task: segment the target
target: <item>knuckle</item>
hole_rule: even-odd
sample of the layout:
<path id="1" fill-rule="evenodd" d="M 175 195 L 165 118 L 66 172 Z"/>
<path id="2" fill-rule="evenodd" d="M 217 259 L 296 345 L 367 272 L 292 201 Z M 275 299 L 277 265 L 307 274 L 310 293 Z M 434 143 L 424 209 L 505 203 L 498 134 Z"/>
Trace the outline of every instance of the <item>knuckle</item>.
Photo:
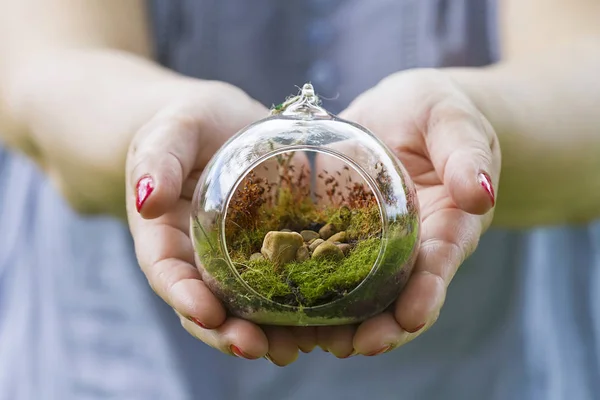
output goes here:
<path id="1" fill-rule="evenodd" d="M 154 293 L 155 293 L 162 298 L 161 288 L 162 288 L 160 276 L 160 271 L 152 273 L 155 265 L 156 264 L 146 262 L 142 261 L 138 255 L 138 259 L 142 272 L 145 274 L 148 284 Z M 163 300 L 167 300 L 163 298 Z"/>
<path id="2" fill-rule="evenodd" d="M 428 126 L 430 130 L 442 123 L 447 126 L 452 125 L 462 125 L 466 123 L 476 126 L 479 124 L 479 120 L 478 113 L 473 109 L 472 105 L 453 97 L 445 97 L 433 102 L 430 109 Z"/>
<path id="3" fill-rule="evenodd" d="M 173 269 L 169 268 L 164 268 L 163 264 L 166 260 L 162 260 L 154 262 L 153 269 L 155 270 L 154 275 L 152 280 L 158 294 L 164 296 L 164 300 L 170 303 L 171 299 L 171 294 L 173 290 L 173 287 L 176 281 L 172 273 Z"/>
<path id="4" fill-rule="evenodd" d="M 471 150 L 471 157 L 475 159 L 480 165 L 490 165 L 492 162 L 491 148 L 478 147 L 473 147 Z"/>
<path id="5" fill-rule="evenodd" d="M 154 141 L 163 139 L 166 136 L 171 136 L 174 131 L 183 132 L 194 132 L 197 128 L 199 123 L 197 116 L 193 115 L 187 107 L 181 104 L 177 104 L 165 109 L 157 115 L 155 119 L 142 130 L 147 134 L 141 136 L 143 139 L 145 144 L 154 142 Z"/>
<path id="6" fill-rule="evenodd" d="M 174 128 L 183 132 L 195 132 L 198 127 L 198 119 L 185 110 L 179 110 L 178 112 L 174 112 L 171 116 L 170 120 L 164 121 L 165 125 L 162 133 L 170 133 Z"/>
<path id="7" fill-rule="evenodd" d="M 463 174 L 464 172 L 462 168 L 456 168 L 458 166 L 462 166 L 466 160 L 474 165 L 484 167 L 492 164 L 492 158 L 491 149 L 475 144 L 470 144 L 466 143 L 463 147 L 458 148 L 449 156 L 448 165 L 452 165 L 454 168 L 451 168 L 452 174 L 449 178 L 463 179 Z"/>
<path id="8" fill-rule="evenodd" d="M 467 249 L 468 243 L 463 243 L 467 240 L 461 240 L 460 243 L 454 239 L 447 239 L 440 238 L 436 239 L 431 239 L 427 240 L 421 244 L 421 248 L 425 263 L 435 263 L 436 267 L 428 272 L 433 278 L 437 280 L 437 284 L 444 289 L 453 276 L 455 272 L 467 257 Z M 440 259 L 445 261 L 440 263 Z"/>

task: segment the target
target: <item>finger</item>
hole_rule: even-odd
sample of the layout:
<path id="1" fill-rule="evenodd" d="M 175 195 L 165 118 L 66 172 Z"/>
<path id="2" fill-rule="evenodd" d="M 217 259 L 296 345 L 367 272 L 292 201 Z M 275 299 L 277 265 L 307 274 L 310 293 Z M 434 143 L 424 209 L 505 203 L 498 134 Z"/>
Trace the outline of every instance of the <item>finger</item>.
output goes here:
<path id="1" fill-rule="evenodd" d="M 317 332 L 319 346 L 339 358 L 347 358 L 354 354 L 353 340 L 357 327 L 354 325 L 343 325 L 341 326 L 328 326 L 318 327 Z"/>
<path id="2" fill-rule="evenodd" d="M 182 108 L 170 108 L 159 113 L 137 134 L 132 144 L 128 158 L 129 183 L 135 196 L 135 208 L 146 218 L 155 218 L 170 209 L 180 197 L 183 184 L 190 172 L 198 166 L 198 152 L 202 145 L 202 136 L 199 131 L 203 115 L 191 115 Z"/>
<path id="3" fill-rule="evenodd" d="M 219 328 L 210 330 L 202 328 L 180 315 L 180 320 L 182 325 L 190 334 L 212 347 L 219 350 L 224 353 L 238 357 L 248 359 L 257 359 L 265 356 L 269 348 L 267 337 L 263 331 L 256 325 L 248 321 L 236 318 L 229 318 Z"/>
<path id="4" fill-rule="evenodd" d="M 476 247 L 487 218 L 469 214 L 457 209 L 445 209 L 436 212 L 427 217 L 422 224 L 422 241 L 416 263 L 410 278 L 396 303 L 395 312 L 395 317 L 400 326 L 407 332 L 412 333 L 422 331 L 434 323 L 444 302 L 448 285 L 460 266 Z"/>
<path id="5" fill-rule="evenodd" d="M 310 353 L 316 347 L 317 343 L 317 331 L 316 327 L 290 327 L 290 330 L 296 339 L 297 346 L 302 352 L 306 353 Z"/>
<path id="6" fill-rule="evenodd" d="M 365 321 L 357 328 L 353 343 L 354 348 L 356 353 L 367 356 L 376 356 L 388 352 L 406 342 L 412 335 L 402 329 L 391 312 L 384 312 Z"/>
<path id="7" fill-rule="evenodd" d="M 483 116 L 473 107 L 464 101 L 450 97 L 446 97 L 433 105 L 428 111 L 429 118 L 416 118 L 425 121 L 420 129 L 423 133 L 428 153 L 436 171 L 450 195 L 455 204 L 464 211 L 475 214 L 485 214 L 495 205 L 496 199 L 495 193 L 500 171 L 500 150 L 496 136 L 491 126 Z"/>
<path id="8" fill-rule="evenodd" d="M 182 185 L 192 171 L 202 169 L 225 140 L 244 127 L 267 115 L 267 109 L 259 103 L 253 100 L 238 88 L 221 82 L 205 82 L 203 84 L 205 90 L 197 92 L 161 111 L 147 124 L 138 133 L 131 144 L 127 164 L 128 185 L 135 195 L 133 201 L 138 211 L 146 218 L 154 218 L 164 213 L 180 197 Z"/>
<path id="9" fill-rule="evenodd" d="M 192 264 L 193 260 L 185 260 L 188 254 L 193 254 L 191 249 L 184 249 L 191 245 L 187 236 L 181 232 L 167 225 L 159 225 L 136 237 L 136 249 L 142 270 L 146 276 L 151 287 L 163 300 L 180 313 L 193 320 L 199 325 L 208 328 L 212 328 L 220 326 L 226 318 L 226 312 L 223 306 L 201 279 L 198 269 Z M 148 252 L 148 247 L 154 245 L 155 249 Z M 170 245 L 172 249 L 164 249 Z"/>
<path id="10" fill-rule="evenodd" d="M 225 319 L 226 312 L 223 306 L 201 279 L 200 273 L 194 264 L 194 251 L 187 233 L 187 224 L 183 223 L 189 213 L 189 204 L 181 199 L 176 205 L 172 212 L 156 219 L 146 220 L 136 214 L 130 215 L 130 228 L 133 236 L 136 254 L 140 266 L 153 290 L 166 302 L 181 314 L 200 325 L 210 329 L 220 326 Z"/>
<path id="11" fill-rule="evenodd" d="M 281 367 L 291 364 L 298 358 L 298 347 L 294 335 L 287 327 L 265 326 L 263 330 L 268 340 L 268 354 L 265 355 L 265 358 L 274 364 Z"/>
<path id="12" fill-rule="evenodd" d="M 376 134 L 385 135 L 383 139 L 396 150 L 404 149 L 406 153 L 429 158 L 432 162 L 439 178 L 445 185 L 456 205 L 465 211 L 476 214 L 485 214 L 495 205 L 501 157 L 498 141 L 492 126 L 463 93 L 450 82 L 445 75 L 434 71 L 418 72 L 403 72 L 383 81 L 378 85 L 359 96 L 340 116 L 357 122 L 373 130 Z M 381 101 L 381 99 L 393 99 L 393 101 Z M 398 114 L 398 108 L 406 111 Z M 413 165 L 407 165 L 407 169 L 413 169 Z"/>

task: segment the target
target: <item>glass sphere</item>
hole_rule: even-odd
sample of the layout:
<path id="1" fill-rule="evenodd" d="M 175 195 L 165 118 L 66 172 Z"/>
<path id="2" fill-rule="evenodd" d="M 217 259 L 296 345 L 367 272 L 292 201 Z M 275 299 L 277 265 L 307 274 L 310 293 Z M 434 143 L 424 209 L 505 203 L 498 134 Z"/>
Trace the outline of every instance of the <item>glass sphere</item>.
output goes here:
<path id="1" fill-rule="evenodd" d="M 191 232 L 198 267 L 206 284 L 220 298 L 231 314 L 261 324 L 300 326 L 356 323 L 381 312 L 397 298 L 411 273 L 419 246 L 420 226 L 419 209 L 414 186 L 401 163 L 383 143 L 363 127 L 338 118 L 320 107 L 311 85 L 306 84 L 299 95 L 272 110 L 272 115 L 245 128 L 229 140 L 214 156 L 201 175 L 192 201 Z"/>

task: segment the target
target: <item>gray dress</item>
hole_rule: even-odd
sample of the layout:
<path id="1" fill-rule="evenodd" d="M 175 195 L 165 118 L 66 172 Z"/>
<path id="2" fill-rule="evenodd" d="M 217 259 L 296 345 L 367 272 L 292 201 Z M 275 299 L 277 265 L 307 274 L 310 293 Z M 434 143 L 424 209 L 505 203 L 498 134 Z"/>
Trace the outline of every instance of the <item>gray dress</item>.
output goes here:
<path id="1" fill-rule="evenodd" d="M 600 224 L 521 231 L 490 230 L 482 239 L 478 250 L 462 267 L 449 289 L 447 301 L 438 323 L 419 339 L 392 353 L 373 358 L 357 357 L 340 361 L 318 349 L 287 368 L 274 367 L 265 360 L 248 361 L 226 356 L 191 338 L 181 327 L 170 309 L 152 293 L 137 266 L 127 228 L 116 220 L 75 216 L 30 161 L 0 148 L 0 400 L 137 399 L 141 400 L 386 399 L 579 399 L 600 399 Z M 311 0 L 296 1 L 264 0 L 157 0 L 151 3 L 159 61 L 178 71 L 195 77 L 226 80 L 239 86 L 267 105 L 276 103 L 309 79 L 327 99 L 325 106 L 335 112 L 386 75 L 405 68 L 488 64 L 496 59 L 493 3 L 473 0 L 379 0 L 367 1 Z"/>

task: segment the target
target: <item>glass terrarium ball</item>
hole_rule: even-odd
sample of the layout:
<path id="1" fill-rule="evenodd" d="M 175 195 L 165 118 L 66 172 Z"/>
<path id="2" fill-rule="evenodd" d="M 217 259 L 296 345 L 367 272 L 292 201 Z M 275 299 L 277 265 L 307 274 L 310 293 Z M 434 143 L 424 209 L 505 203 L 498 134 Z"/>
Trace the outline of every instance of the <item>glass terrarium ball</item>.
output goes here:
<path id="1" fill-rule="evenodd" d="M 335 325 L 355 323 L 381 312 L 397 298 L 411 273 L 419 246 L 420 220 L 415 188 L 400 162 L 386 146 L 365 128 L 338 118 L 322 109 L 311 85 L 306 84 L 299 95 L 274 108 L 270 116 L 245 128 L 229 140 L 214 156 L 201 175 L 192 203 L 191 232 L 198 267 L 206 284 L 220 298 L 231 314 L 257 323 L 276 325 Z"/>

